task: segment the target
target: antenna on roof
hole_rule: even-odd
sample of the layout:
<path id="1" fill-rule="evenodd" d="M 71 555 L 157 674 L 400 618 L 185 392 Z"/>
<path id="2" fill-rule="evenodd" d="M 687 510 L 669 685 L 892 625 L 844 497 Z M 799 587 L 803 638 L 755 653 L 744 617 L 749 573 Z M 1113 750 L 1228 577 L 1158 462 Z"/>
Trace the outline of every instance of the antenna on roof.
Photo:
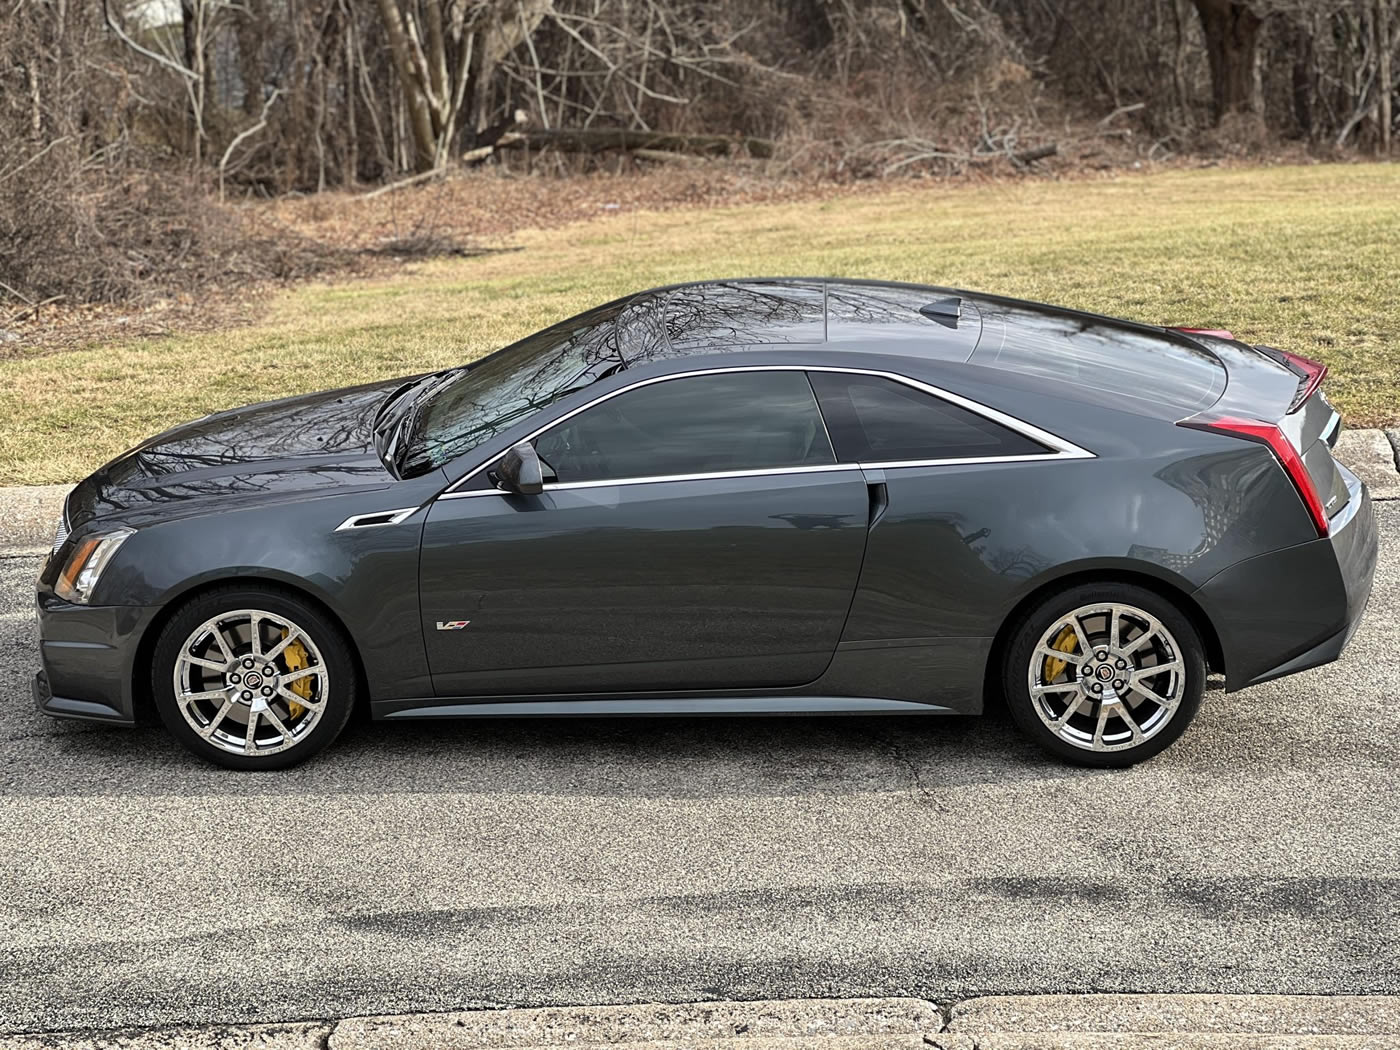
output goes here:
<path id="1" fill-rule="evenodd" d="M 949 297 L 930 302 L 920 307 L 919 312 L 926 317 L 947 328 L 957 329 L 961 311 L 961 299 L 957 297 Z"/>

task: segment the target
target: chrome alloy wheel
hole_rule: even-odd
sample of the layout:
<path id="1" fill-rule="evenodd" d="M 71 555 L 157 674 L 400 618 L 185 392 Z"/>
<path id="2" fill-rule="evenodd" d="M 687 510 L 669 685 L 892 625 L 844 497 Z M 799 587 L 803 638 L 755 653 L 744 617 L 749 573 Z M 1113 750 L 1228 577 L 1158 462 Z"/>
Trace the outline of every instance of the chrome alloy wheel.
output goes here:
<path id="1" fill-rule="evenodd" d="M 265 755 L 285 751 L 308 736 L 322 716 L 331 681 L 319 648 L 301 627 L 287 618 L 255 608 L 228 611 L 204 622 L 187 637 L 175 665 L 173 676 L 175 702 L 184 718 L 199 735 L 222 750 L 238 755 Z"/>
<path id="2" fill-rule="evenodd" d="M 1161 732 L 1173 718 L 1186 692 L 1185 666 L 1177 640 L 1156 617 L 1134 606 L 1117 603 L 1085 605 L 1055 620 L 1034 648 L 1028 671 L 1028 684 L 1033 708 L 1043 724 L 1060 739 L 1077 748 L 1098 752 L 1122 751 L 1137 747 Z"/>

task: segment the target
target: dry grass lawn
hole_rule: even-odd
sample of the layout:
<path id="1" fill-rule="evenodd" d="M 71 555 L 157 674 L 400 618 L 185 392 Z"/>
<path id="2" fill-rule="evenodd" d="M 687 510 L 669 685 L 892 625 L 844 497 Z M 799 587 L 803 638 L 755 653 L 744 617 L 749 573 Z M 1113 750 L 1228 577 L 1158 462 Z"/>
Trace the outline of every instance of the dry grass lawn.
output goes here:
<path id="1" fill-rule="evenodd" d="M 823 201 L 652 213 L 617 213 L 560 229 L 522 232 L 509 238 L 518 251 L 426 263 L 392 278 L 303 287 L 283 294 L 254 326 L 0 360 L 0 484 L 73 481 L 145 436 L 178 422 L 242 403 L 427 370 L 465 361 L 591 305 L 640 288 L 701 277 L 800 274 L 878 277 L 959 286 L 1048 301 L 1152 322 L 1227 327 L 1243 338 L 1291 348 L 1331 364 L 1329 391 L 1352 425 L 1395 424 L 1400 409 L 1400 165 L 1364 165 L 1176 172 L 1103 181 L 1023 182 L 976 186 L 935 183 Z"/>

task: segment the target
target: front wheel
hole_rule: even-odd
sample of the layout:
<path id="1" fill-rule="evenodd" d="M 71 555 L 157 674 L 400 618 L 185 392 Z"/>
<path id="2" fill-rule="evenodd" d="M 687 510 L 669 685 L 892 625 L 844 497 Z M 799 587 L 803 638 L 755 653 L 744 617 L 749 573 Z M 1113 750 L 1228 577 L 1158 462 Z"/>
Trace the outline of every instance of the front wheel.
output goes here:
<path id="1" fill-rule="evenodd" d="M 1159 753 L 1182 734 L 1199 709 L 1207 672 L 1202 644 L 1191 622 L 1173 604 L 1150 590 L 1129 584 L 1085 584 L 1049 598 L 1028 613 L 1014 630 L 1002 679 L 1010 711 L 1018 726 L 1047 752 L 1080 764 L 1101 767 L 1129 766 Z"/>
<path id="2" fill-rule="evenodd" d="M 165 627 L 155 644 L 152 683 L 157 710 L 169 731 L 190 751 L 221 766 L 249 770 L 280 769 L 299 763 L 327 746 L 344 728 L 356 701 L 357 677 L 353 657 L 340 629 L 325 614 L 293 594 L 270 588 L 232 586 L 205 593 L 180 608 Z"/>

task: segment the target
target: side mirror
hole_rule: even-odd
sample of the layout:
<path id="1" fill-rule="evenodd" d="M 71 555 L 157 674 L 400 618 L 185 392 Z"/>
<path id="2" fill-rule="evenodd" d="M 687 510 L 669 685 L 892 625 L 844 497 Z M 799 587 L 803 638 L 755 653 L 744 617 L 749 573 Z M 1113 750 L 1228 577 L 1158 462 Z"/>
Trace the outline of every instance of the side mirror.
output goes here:
<path id="1" fill-rule="evenodd" d="M 522 442 L 507 450 L 494 471 L 498 487 L 508 491 L 524 495 L 539 495 L 543 489 L 543 471 L 541 462 L 533 446 L 528 442 Z"/>

